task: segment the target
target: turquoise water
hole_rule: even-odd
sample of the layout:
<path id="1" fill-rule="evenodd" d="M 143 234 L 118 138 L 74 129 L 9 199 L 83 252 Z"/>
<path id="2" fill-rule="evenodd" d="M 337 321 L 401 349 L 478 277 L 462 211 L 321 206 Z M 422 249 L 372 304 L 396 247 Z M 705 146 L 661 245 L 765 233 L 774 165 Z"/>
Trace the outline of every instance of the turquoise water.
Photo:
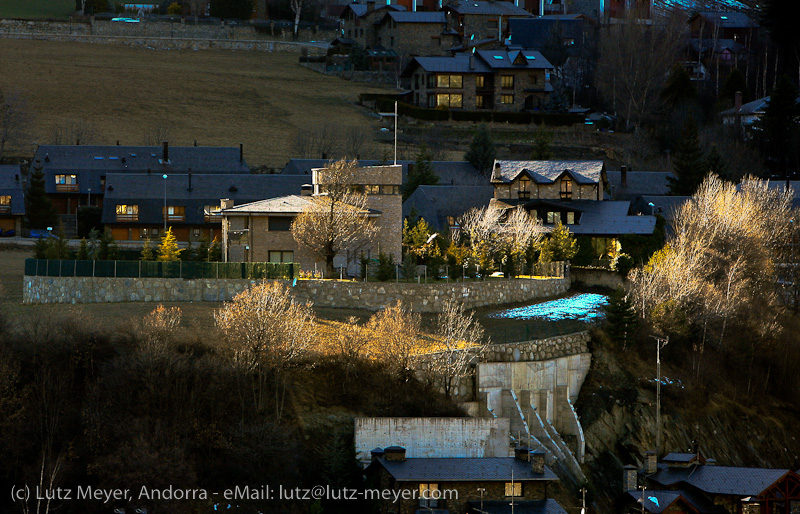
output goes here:
<path id="1" fill-rule="evenodd" d="M 551 321 L 574 320 L 590 322 L 598 320 L 604 316 L 603 308 L 608 302 L 608 296 L 594 293 L 584 293 L 541 303 L 495 312 L 488 315 L 490 317 L 523 320 L 539 319 Z"/>

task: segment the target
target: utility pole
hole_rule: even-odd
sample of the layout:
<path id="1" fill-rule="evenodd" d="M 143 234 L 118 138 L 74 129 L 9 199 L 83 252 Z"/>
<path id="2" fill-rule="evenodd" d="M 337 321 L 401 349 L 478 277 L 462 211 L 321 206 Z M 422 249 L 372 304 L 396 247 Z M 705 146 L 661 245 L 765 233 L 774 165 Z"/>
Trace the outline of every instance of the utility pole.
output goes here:
<path id="1" fill-rule="evenodd" d="M 656 450 L 657 456 L 660 451 L 661 447 L 662 431 L 660 396 L 661 378 L 660 367 L 661 363 L 660 358 L 660 350 L 669 343 L 669 337 L 663 338 L 655 336 L 649 336 L 656 340 L 657 344 L 657 380 L 656 387 L 657 385 L 656 420 L 657 425 L 656 444 Z"/>

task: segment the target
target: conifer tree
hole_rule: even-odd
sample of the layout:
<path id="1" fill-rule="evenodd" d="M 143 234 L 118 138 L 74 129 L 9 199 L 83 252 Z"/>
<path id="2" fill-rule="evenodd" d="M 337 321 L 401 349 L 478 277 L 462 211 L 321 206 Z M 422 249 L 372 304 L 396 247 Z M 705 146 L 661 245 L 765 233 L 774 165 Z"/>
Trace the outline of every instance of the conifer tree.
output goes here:
<path id="1" fill-rule="evenodd" d="M 208 236 L 203 235 L 199 242 L 198 248 L 195 256 L 197 261 L 209 261 L 209 257 L 210 249 Z"/>
<path id="2" fill-rule="evenodd" d="M 27 192 L 25 196 L 26 220 L 28 228 L 35 229 L 45 229 L 48 227 L 56 226 L 58 222 L 58 215 L 49 197 L 47 196 L 45 188 L 45 178 L 41 164 L 38 160 L 33 167 L 29 177 L 29 183 Z"/>
<path id="3" fill-rule="evenodd" d="M 668 107 L 673 109 L 691 102 L 695 100 L 697 96 L 697 92 L 686 69 L 680 64 L 676 64 L 673 68 L 661 94 L 661 98 Z"/>
<path id="4" fill-rule="evenodd" d="M 532 160 L 548 160 L 553 158 L 551 147 L 552 137 L 552 133 L 548 131 L 544 128 L 544 124 L 543 124 L 535 129 L 533 137 L 533 145 Z"/>
<path id="5" fill-rule="evenodd" d="M 577 240 L 569 231 L 570 230 L 559 221 L 548 237 L 541 245 L 540 256 L 539 260 L 542 262 L 566 261 L 572 259 L 577 253 L 578 249 Z"/>
<path id="6" fill-rule="evenodd" d="M 729 167 L 726 161 L 718 149 L 717 144 L 712 144 L 711 148 L 704 162 L 705 173 L 712 173 L 724 178 L 728 178 L 729 171 Z"/>
<path id="7" fill-rule="evenodd" d="M 491 174 L 492 168 L 496 155 L 494 143 L 489 130 L 487 126 L 482 124 L 479 127 L 463 158 L 468 161 L 481 173 L 488 178 Z"/>
<path id="8" fill-rule="evenodd" d="M 179 261 L 182 250 L 179 249 L 178 244 L 170 226 L 166 232 L 165 232 L 158 249 L 159 252 L 158 261 Z"/>
<path id="9" fill-rule="evenodd" d="M 77 260 L 89 260 L 89 254 L 88 245 L 86 239 L 82 237 L 80 244 L 78 252 L 76 256 Z"/>
<path id="10" fill-rule="evenodd" d="M 215 237 L 211 244 L 208 254 L 208 262 L 222 262 L 222 248 L 218 238 Z"/>
<path id="11" fill-rule="evenodd" d="M 777 165 L 776 171 L 782 175 L 786 174 L 788 169 L 789 155 L 797 150 L 797 122 L 800 115 L 800 107 L 797 103 L 798 93 L 797 89 L 784 74 L 779 80 L 777 85 L 770 96 L 770 100 L 766 107 L 761 125 L 764 131 L 767 154 Z"/>
<path id="12" fill-rule="evenodd" d="M 681 132 L 681 137 L 675 149 L 673 163 L 673 173 L 675 177 L 668 178 L 671 194 L 681 196 L 692 196 L 705 177 L 703 154 L 699 141 L 697 124 L 693 116 L 689 115 L 684 123 Z"/>
<path id="13" fill-rule="evenodd" d="M 406 183 L 403 187 L 403 200 L 405 200 L 421 185 L 435 185 L 439 183 L 439 178 L 434 171 L 430 162 L 431 158 L 431 154 L 429 149 L 425 143 L 421 144 L 414 164 L 408 172 Z"/>
<path id="14" fill-rule="evenodd" d="M 604 308 L 606 316 L 606 330 L 608 334 L 613 340 L 622 342 L 625 349 L 631 340 L 638 324 L 638 319 L 633 304 L 624 288 L 618 287 L 609 297 L 608 303 Z"/>
<path id="15" fill-rule="evenodd" d="M 150 238 L 148 237 L 145 241 L 143 248 L 140 255 L 142 261 L 153 261 L 155 259 Z"/>
<path id="16" fill-rule="evenodd" d="M 736 92 L 742 92 L 742 101 L 745 103 L 750 101 L 750 95 L 745 78 L 738 68 L 734 68 L 724 82 L 720 90 L 719 103 L 727 108 L 734 105 Z"/>

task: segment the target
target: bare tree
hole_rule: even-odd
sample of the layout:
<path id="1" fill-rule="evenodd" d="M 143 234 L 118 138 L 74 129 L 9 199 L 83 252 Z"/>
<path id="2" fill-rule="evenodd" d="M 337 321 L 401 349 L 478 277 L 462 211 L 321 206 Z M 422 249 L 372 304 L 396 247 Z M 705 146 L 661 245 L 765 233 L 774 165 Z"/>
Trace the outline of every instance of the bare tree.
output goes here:
<path id="1" fill-rule="evenodd" d="M 658 94 L 662 88 L 669 71 L 674 65 L 676 55 L 683 40 L 685 25 L 683 16 L 676 12 L 664 19 L 656 20 L 651 27 L 645 24 L 631 13 L 619 23 L 609 25 L 600 33 L 600 56 L 596 70 L 595 81 L 600 93 L 613 108 L 616 114 L 622 118 L 628 128 L 636 128 L 653 113 L 658 106 Z"/>
<path id="2" fill-rule="evenodd" d="M 290 0 L 290 6 L 295 16 L 293 33 L 295 38 L 298 36 L 299 24 L 304 2 L 303 0 Z"/>
<path id="3" fill-rule="evenodd" d="M 165 141 L 170 141 L 171 125 L 167 120 L 159 120 L 159 121 L 151 125 L 143 135 L 142 140 L 142 145 L 149 146 L 160 146 Z"/>
<path id="4" fill-rule="evenodd" d="M 54 145 L 94 144 L 98 144 L 102 141 L 99 132 L 93 124 L 89 121 L 84 119 L 78 120 L 70 119 L 58 125 L 53 126 L 50 139 L 50 143 Z"/>
<path id="5" fill-rule="evenodd" d="M 366 194 L 356 180 L 357 162 L 342 160 L 329 165 L 320 174 L 321 186 L 323 190 L 320 195 L 310 198 L 308 207 L 296 217 L 292 224 L 292 235 L 299 245 L 308 249 L 317 257 L 326 263 L 327 274 L 332 277 L 334 273 L 334 257 L 344 251 L 355 254 L 375 236 L 377 228 L 370 218 Z"/>
<path id="6" fill-rule="evenodd" d="M 303 129 L 298 132 L 295 139 L 294 146 L 295 154 L 305 158 L 314 158 L 333 159 L 341 146 L 340 127 L 330 122 L 324 122 L 307 129 Z"/>
<path id="7" fill-rule="evenodd" d="M 0 162 L 2 162 L 5 150 L 7 144 L 12 144 L 24 138 L 31 116 L 27 108 L 27 103 L 18 91 L 14 91 L 4 92 L 0 90 Z"/>
<path id="8" fill-rule="evenodd" d="M 367 329 L 373 342 L 372 347 L 372 357 L 377 360 L 385 362 L 400 376 L 407 377 L 412 369 L 414 356 L 419 352 L 420 344 L 421 316 L 408 310 L 399 300 L 397 303 L 373 315 L 367 323 Z"/>
<path id="9" fill-rule="evenodd" d="M 511 268 L 513 273 L 518 273 L 523 268 L 525 255 L 530 246 L 538 244 L 542 239 L 544 231 L 541 220 L 521 208 L 515 208 L 506 214 L 506 219 L 501 228 L 501 235 L 508 257 L 512 259 Z"/>
<path id="10" fill-rule="evenodd" d="M 264 281 L 237 295 L 215 313 L 216 324 L 223 332 L 224 339 L 232 353 L 234 363 L 249 375 L 252 381 L 253 402 L 257 411 L 266 409 L 270 379 L 273 384 L 275 420 L 281 422 L 286 394 L 286 370 L 302 356 L 315 337 L 314 315 L 309 305 L 295 303 L 288 288 L 281 283 Z"/>
<path id="11" fill-rule="evenodd" d="M 490 342 L 488 339 L 484 340 L 484 329 L 474 318 L 473 313 L 466 314 L 464 304 L 451 297 L 443 302 L 443 311 L 438 315 L 437 326 L 438 343 L 442 350 L 429 355 L 429 372 L 441 381 L 446 397 L 449 399 L 462 378 L 470 375 L 472 366 L 485 351 Z"/>

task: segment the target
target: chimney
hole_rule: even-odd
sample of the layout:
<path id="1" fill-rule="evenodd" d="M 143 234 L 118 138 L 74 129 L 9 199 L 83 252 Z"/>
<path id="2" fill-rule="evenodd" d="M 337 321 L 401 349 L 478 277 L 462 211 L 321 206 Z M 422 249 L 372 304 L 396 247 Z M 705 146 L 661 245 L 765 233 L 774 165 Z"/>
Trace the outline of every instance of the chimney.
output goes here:
<path id="1" fill-rule="evenodd" d="M 234 201 L 230 199 L 226 198 L 225 199 L 221 199 L 220 202 L 221 208 L 222 210 L 232 208 L 234 205 Z"/>
<path id="2" fill-rule="evenodd" d="M 474 63 L 475 65 L 474 58 L 474 49 L 473 47 L 473 52 L 470 53 L 469 60 L 469 68 L 470 70 L 474 70 Z"/>
<path id="3" fill-rule="evenodd" d="M 192 177 L 191 168 L 189 168 L 188 173 L 188 186 L 187 191 L 191 192 L 192 190 Z"/>
<path id="4" fill-rule="evenodd" d="M 243 161 L 243 143 L 240 143 L 239 146 L 239 160 L 241 164 Z"/>
<path id="5" fill-rule="evenodd" d="M 647 451 L 645 454 L 645 475 L 651 475 L 657 472 L 657 454 L 653 451 Z"/>
<path id="6" fill-rule="evenodd" d="M 538 449 L 530 453 L 531 465 L 531 469 L 533 473 L 540 474 L 544 474 L 545 462 L 546 451 Z"/>
<path id="7" fill-rule="evenodd" d="M 637 479 L 637 467 L 633 465 L 627 465 L 623 467 L 623 492 L 636 491 L 638 486 Z"/>
<path id="8" fill-rule="evenodd" d="M 76 140 L 76 145 L 79 146 L 80 146 L 80 140 L 78 137 Z"/>
<path id="9" fill-rule="evenodd" d="M 117 140 L 116 142 L 116 146 L 120 146 L 120 140 Z"/>
<path id="10" fill-rule="evenodd" d="M 622 166 L 620 167 L 621 177 L 621 183 L 622 187 L 627 187 L 627 173 L 628 169 L 627 166 Z"/>
<path id="11" fill-rule="evenodd" d="M 194 140 L 194 147 L 197 147 L 197 140 Z"/>
<path id="12" fill-rule="evenodd" d="M 385 457 L 387 461 L 405 461 L 406 457 L 406 449 L 402 447 L 398 446 L 391 446 L 384 449 Z"/>
<path id="13" fill-rule="evenodd" d="M 301 187 L 301 196 L 312 196 L 313 190 L 313 185 L 309 184 L 303 184 Z"/>
<path id="14" fill-rule="evenodd" d="M 385 453 L 383 449 L 378 447 L 370 451 L 371 459 L 373 462 L 384 456 Z"/>
<path id="15" fill-rule="evenodd" d="M 375 6 L 375 0 L 367 0 L 367 12 L 370 12 L 374 10 Z"/>
<path id="16" fill-rule="evenodd" d="M 735 96 L 735 112 L 737 113 L 741 111 L 742 105 L 742 92 L 740 91 L 736 91 Z"/>
<path id="17" fill-rule="evenodd" d="M 528 447 L 524 446 L 520 447 L 515 447 L 514 452 L 515 459 L 527 462 L 529 462 L 530 458 L 530 451 Z"/>
<path id="18" fill-rule="evenodd" d="M 169 148 L 168 143 L 169 142 L 166 141 L 162 142 L 163 153 L 162 151 L 162 159 L 163 163 L 169 163 Z"/>

